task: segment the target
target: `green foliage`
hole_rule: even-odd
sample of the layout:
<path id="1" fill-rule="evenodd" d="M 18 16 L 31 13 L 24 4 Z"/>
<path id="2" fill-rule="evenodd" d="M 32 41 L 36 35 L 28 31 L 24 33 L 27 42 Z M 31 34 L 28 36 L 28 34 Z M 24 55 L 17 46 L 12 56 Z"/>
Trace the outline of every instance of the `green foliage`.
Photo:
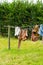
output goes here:
<path id="1" fill-rule="evenodd" d="M 18 1 L 20 0 L 16 1 L 17 2 L 13 1 L 12 3 L 8 3 L 4 2 L 5 3 L 0 4 L 0 25 L 1 29 L 4 25 L 8 26 L 6 25 L 18 26 L 22 26 L 20 27 L 26 26 L 26 27 L 30 26 L 33 27 L 33 25 L 38 24 L 39 24 L 43 23 L 43 4 L 42 3 L 38 1 L 37 4 L 30 3 L 22 1 Z M 3 30 L 1 31 L 2 33 L 3 31 Z M 6 30 L 4 30 L 4 31 L 5 31 Z"/>

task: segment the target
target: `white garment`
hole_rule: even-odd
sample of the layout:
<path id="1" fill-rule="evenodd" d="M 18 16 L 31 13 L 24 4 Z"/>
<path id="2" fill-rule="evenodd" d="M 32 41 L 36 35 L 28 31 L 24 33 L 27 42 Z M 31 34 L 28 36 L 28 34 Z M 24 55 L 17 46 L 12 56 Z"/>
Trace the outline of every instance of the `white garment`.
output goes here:
<path id="1" fill-rule="evenodd" d="M 18 27 L 15 27 L 15 36 L 18 36 L 20 33 L 20 27 L 16 26 Z"/>

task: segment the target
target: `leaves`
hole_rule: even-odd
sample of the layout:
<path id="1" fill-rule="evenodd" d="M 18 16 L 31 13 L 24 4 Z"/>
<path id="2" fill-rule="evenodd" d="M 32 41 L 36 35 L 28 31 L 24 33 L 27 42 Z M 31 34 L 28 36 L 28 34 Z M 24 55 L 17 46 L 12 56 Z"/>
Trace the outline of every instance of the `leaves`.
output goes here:
<path id="1" fill-rule="evenodd" d="M 12 3 L 8 3 L 4 2 L 5 3 L 0 4 L 0 26 L 9 25 L 16 26 L 20 25 L 18 26 L 31 26 L 31 27 L 36 24 L 38 23 L 39 24 L 43 23 L 43 4 L 42 3 L 38 1 L 37 4 L 30 3 L 22 1 L 15 1 L 17 2 L 13 1 Z"/>

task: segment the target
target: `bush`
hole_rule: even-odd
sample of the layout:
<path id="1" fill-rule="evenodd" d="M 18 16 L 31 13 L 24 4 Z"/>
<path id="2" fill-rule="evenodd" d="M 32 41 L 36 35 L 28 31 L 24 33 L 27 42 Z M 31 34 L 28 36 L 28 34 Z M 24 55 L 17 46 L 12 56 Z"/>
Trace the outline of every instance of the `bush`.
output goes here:
<path id="1" fill-rule="evenodd" d="M 30 27 L 30 30 L 35 24 L 39 24 L 39 25 L 43 23 L 43 4 L 42 3 L 38 1 L 37 4 L 29 3 L 28 2 L 16 1 L 17 2 L 13 1 L 15 2 L 9 3 L 3 2 L 5 3 L 0 4 L 0 27 L 3 28 L 5 26 L 11 25 L 12 26 L 17 26 L 26 27 Z M 7 32 L 7 30 L 5 31 L 5 29 L 0 32 L 4 33 L 3 32 Z M 11 32 L 12 34 L 12 29 Z M 14 31 L 13 32 L 14 34 Z M 29 35 L 30 35 L 30 34 L 29 33 Z"/>

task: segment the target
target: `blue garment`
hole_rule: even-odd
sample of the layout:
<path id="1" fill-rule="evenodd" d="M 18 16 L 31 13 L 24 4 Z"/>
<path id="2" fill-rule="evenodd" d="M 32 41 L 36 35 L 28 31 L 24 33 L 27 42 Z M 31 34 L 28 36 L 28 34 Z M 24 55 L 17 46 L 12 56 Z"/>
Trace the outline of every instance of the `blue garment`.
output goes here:
<path id="1" fill-rule="evenodd" d="M 41 34 L 39 35 L 43 36 L 43 24 L 41 24 L 39 29 L 38 34 Z"/>

